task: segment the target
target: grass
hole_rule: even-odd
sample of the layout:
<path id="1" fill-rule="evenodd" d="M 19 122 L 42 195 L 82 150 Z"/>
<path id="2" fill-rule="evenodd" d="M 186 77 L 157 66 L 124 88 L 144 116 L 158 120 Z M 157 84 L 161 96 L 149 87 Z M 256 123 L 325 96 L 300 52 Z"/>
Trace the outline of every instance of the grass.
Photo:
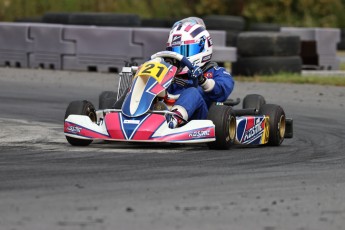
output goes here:
<path id="1" fill-rule="evenodd" d="M 312 76 L 314 75 L 303 76 L 299 74 L 283 73 L 278 73 L 280 74 L 272 75 L 267 75 L 248 77 L 240 76 L 236 76 L 234 77 L 235 81 L 246 82 L 262 82 L 283 83 L 305 84 L 329 85 L 334 86 L 345 86 L 345 76 L 316 76 L 318 75 Z"/>
<path id="2" fill-rule="evenodd" d="M 339 68 L 341 70 L 345 71 L 345 62 L 341 62 Z"/>
<path id="3" fill-rule="evenodd" d="M 345 75 L 331 75 L 327 76 L 317 75 L 307 75 L 307 76 L 299 74 L 285 73 L 279 73 L 274 75 L 259 75 L 251 77 L 245 76 L 235 76 L 235 81 L 246 82 L 262 82 L 283 83 L 306 84 L 328 85 L 335 86 L 340 86 L 345 87 Z M 340 71 L 345 71 L 345 62 L 341 62 L 339 68 Z M 345 51 L 338 51 L 336 56 L 345 56 Z M 231 69 L 230 63 L 225 63 L 228 64 L 225 68 Z"/>

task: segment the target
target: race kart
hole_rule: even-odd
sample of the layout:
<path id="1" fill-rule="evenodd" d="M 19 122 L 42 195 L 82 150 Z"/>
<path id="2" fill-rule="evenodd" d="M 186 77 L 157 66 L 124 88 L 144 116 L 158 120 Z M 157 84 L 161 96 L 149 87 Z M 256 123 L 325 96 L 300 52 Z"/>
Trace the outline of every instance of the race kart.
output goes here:
<path id="1" fill-rule="evenodd" d="M 206 143 L 210 149 L 228 149 L 232 144 L 255 145 L 268 145 L 279 146 L 285 138 L 292 138 L 292 119 L 286 118 L 284 110 L 280 106 L 272 104 L 266 104 L 264 97 L 256 94 L 249 94 L 243 99 L 243 109 L 233 109 L 240 103 L 240 99 L 214 103 L 209 109 L 207 120 L 183 120 L 183 125 L 175 128 L 169 128 L 168 122 L 172 116 L 177 115 L 169 110 L 171 101 L 167 99 L 166 91 L 172 82 L 178 69 L 167 60 L 173 60 L 191 69 L 193 65 L 185 56 L 169 51 L 163 51 L 152 55 L 151 59 L 138 67 L 134 66 L 124 67 L 121 73 L 117 92 L 106 91 L 100 94 L 98 111 L 89 101 L 72 101 L 65 112 L 64 133 L 68 142 L 75 146 L 87 146 L 94 140 L 137 142 L 155 142 L 178 143 Z"/>

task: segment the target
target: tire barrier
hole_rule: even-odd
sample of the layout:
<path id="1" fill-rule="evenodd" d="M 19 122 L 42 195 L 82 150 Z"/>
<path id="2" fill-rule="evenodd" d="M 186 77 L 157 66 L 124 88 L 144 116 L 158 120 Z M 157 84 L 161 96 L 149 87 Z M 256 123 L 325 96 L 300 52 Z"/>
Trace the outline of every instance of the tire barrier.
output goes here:
<path id="1" fill-rule="evenodd" d="M 301 51 L 300 55 L 302 59 L 303 65 L 303 69 L 330 70 L 339 70 L 339 64 L 340 62 L 336 55 L 337 49 L 337 45 L 340 41 L 340 29 L 324 28 L 304 28 L 286 27 L 282 27 L 281 30 L 283 32 L 287 32 L 299 36 L 301 41 Z"/>
<path id="2" fill-rule="evenodd" d="M 267 23 L 250 23 L 248 27 L 248 31 L 262 31 L 260 32 L 266 31 L 275 32 L 279 32 L 281 27 L 279 24 Z"/>
<path id="3" fill-rule="evenodd" d="M 23 23 L 42 23 L 42 17 L 26 17 L 24 18 L 19 18 L 14 20 L 14 22 Z"/>
<path id="4" fill-rule="evenodd" d="M 300 56 L 288 56 L 284 57 L 272 56 L 257 56 L 255 57 L 238 57 L 237 62 L 233 63 L 232 69 L 232 73 L 235 75 L 252 76 L 257 74 L 264 75 L 269 75 L 281 72 L 300 73 L 301 69 L 302 62 Z"/>
<path id="5" fill-rule="evenodd" d="M 234 16 L 220 15 L 210 15 L 203 17 L 204 22 L 206 26 L 206 28 L 216 30 L 224 30 L 228 31 L 229 30 L 240 31 L 244 30 L 245 24 L 245 20 L 241 17 Z"/>
<path id="6" fill-rule="evenodd" d="M 57 12 L 52 12 L 50 13 L 45 13 L 42 17 L 42 22 L 44 23 L 55 24 L 59 24 L 68 25 L 69 23 L 69 21 L 70 13 L 66 13 L 62 12 L 61 13 Z"/>
<path id="7" fill-rule="evenodd" d="M 139 15 L 133 14 L 107 13 L 65 13 L 47 13 L 43 15 L 42 20 L 43 23 L 59 24 L 68 25 L 84 25 L 103 26 L 126 27 L 136 27 L 140 26 L 141 22 Z"/>
<path id="8" fill-rule="evenodd" d="M 343 50 L 344 52 L 345 48 L 345 28 L 341 29 L 341 37 L 340 42 L 339 42 L 337 47 L 339 51 L 340 50 Z"/>
<path id="9" fill-rule="evenodd" d="M 246 32 L 241 34 L 237 41 L 238 55 L 246 57 L 265 56 L 298 56 L 300 52 L 300 37 L 286 33 L 268 32 Z"/>
<path id="10" fill-rule="evenodd" d="M 281 72 L 301 73 L 302 62 L 299 56 L 300 50 L 300 40 L 298 36 L 284 33 L 270 32 L 244 32 L 238 35 L 237 48 L 239 56 L 236 62 L 233 63 L 232 68 L 232 73 L 236 75 L 250 76 L 258 74 L 273 74 Z"/>
<path id="11" fill-rule="evenodd" d="M 43 23 L 0 23 L 0 66 L 8 66 L 12 67 L 56 69 L 107 72 L 119 72 L 126 62 L 136 62 L 140 64 L 149 58 L 154 53 L 158 51 L 165 50 L 166 43 L 170 28 L 141 28 L 131 27 L 127 28 L 121 27 L 72 26 Z M 226 47 L 226 36 L 225 31 L 216 31 L 210 30 L 214 46 L 214 61 L 223 62 L 233 62 L 237 60 L 236 48 L 232 47 Z"/>
<path id="12" fill-rule="evenodd" d="M 143 27 L 160 28 L 171 28 L 176 21 L 178 21 L 179 20 L 162 19 L 156 18 L 152 18 L 150 19 L 141 19 L 141 26 Z"/>
<path id="13" fill-rule="evenodd" d="M 70 15 L 69 20 L 69 24 L 72 25 L 87 25 L 102 26 L 123 27 L 136 27 L 140 26 L 141 21 L 139 16 L 134 14 L 123 14 L 103 13 L 74 13 Z"/>
<path id="14" fill-rule="evenodd" d="M 229 46 L 236 46 L 236 41 L 238 34 L 244 30 L 245 26 L 245 20 L 241 17 L 234 16 L 220 15 L 209 15 L 209 16 L 202 17 L 207 28 L 213 30 L 225 30 L 226 32 L 226 45 Z"/>

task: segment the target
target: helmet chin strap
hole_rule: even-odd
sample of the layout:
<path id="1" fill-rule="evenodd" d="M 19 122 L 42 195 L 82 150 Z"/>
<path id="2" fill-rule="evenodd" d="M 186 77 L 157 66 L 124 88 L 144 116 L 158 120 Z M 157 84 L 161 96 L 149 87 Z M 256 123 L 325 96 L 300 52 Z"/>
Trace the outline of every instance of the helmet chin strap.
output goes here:
<path id="1" fill-rule="evenodd" d="M 201 67 L 203 71 L 204 72 L 205 72 L 214 67 L 218 67 L 218 64 L 215 62 L 211 62 L 213 61 L 209 62 L 205 63 L 206 64 L 202 67 Z"/>

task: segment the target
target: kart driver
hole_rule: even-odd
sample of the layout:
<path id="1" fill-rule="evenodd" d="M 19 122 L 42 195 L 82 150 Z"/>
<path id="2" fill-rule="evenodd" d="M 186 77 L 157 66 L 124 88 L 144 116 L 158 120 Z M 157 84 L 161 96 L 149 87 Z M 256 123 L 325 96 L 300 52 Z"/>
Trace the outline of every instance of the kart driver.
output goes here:
<path id="1" fill-rule="evenodd" d="M 200 119 L 207 119 L 208 109 L 213 102 L 224 102 L 228 97 L 232 91 L 234 86 L 234 82 L 232 76 L 222 67 L 218 67 L 217 63 L 211 62 L 212 52 L 212 41 L 209 33 L 206 29 L 205 25 L 202 19 L 194 17 L 190 17 L 176 22 L 172 28 L 167 43 L 167 50 L 178 53 L 188 58 L 190 62 L 194 65 L 194 69 L 189 71 L 187 67 L 179 66 L 178 73 L 175 77 L 173 84 L 168 89 L 168 98 L 177 98 L 171 110 L 177 116 L 172 116 L 168 122 L 171 129 L 182 125 L 183 121 L 180 117 L 185 120 Z M 179 63 L 171 63 L 175 65 Z"/>

